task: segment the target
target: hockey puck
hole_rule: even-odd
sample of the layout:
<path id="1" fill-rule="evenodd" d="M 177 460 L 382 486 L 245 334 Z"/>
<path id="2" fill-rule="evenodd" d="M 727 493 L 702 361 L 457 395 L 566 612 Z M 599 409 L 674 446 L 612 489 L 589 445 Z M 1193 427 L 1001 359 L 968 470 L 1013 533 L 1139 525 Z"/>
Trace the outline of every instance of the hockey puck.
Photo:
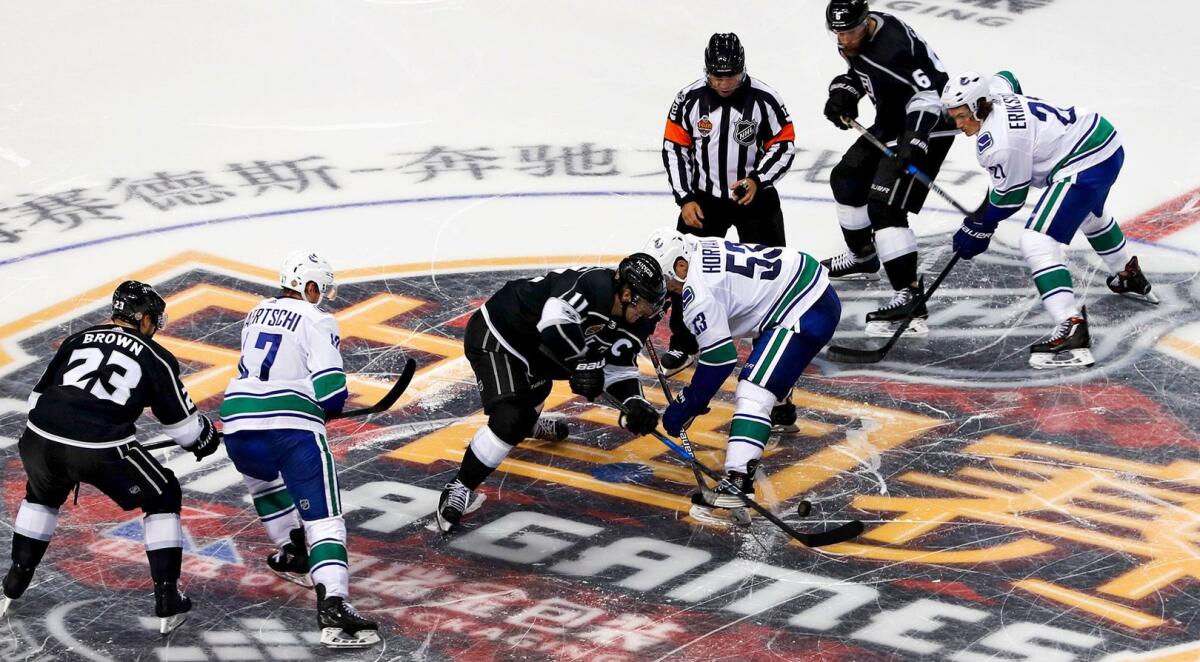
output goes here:
<path id="1" fill-rule="evenodd" d="M 691 494 L 691 504 L 711 508 L 712 506 L 704 498 L 702 492 L 696 492 Z"/>
<path id="2" fill-rule="evenodd" d="M 811 512 L 812 508 L 811 503 L 803 499 L 797 506 L 797 514 L 801 517 L 807 517 Z"/>

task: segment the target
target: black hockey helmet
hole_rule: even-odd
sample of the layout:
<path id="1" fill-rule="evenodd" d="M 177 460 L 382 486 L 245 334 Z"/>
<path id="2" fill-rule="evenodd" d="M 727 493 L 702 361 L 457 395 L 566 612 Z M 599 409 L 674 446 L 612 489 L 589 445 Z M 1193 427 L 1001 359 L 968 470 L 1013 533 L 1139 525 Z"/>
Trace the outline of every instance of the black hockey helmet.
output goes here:
<path id="1" fill-rule="evenodd" d="M 845 32 L 856 28 L 866 21 L 869 10 L 867 0 L 830 0 L 825 13 L 827 29 L 834 32 Z"/>
<path id="2" fill-rule="evenodd" d="M 704 53 L 706 73 L 716 76 L 731 76 L 743 73 L 745 69 L 745 59 L 744 50 L 737 35 L 733 33 L 714 33 L 710 39 Z"/>
<path id="3" fill-rule="evenodd" d="M 620 262 L 617 271 L 617 283 L 619 287 L 629 288 L 634 296 L 633 303 L 640 299 L 644 299 L 654 307 L 656 311 L 664 309 L 666 297 L 666 289 L 664 276 L 661 268 L 657 260 L 649 254 L 639 252 L 629 255 Z"/>
<path id="4" fill-rule="evenodd" d="M 113 293 L 111 317 L 138 326 L 144 316 L 149 315 L 158 329 L 163 329 L 167 325 L 166 302 L 155 290 L 151 285 L 133 280 L 129 280 L 120 284 Z"/>

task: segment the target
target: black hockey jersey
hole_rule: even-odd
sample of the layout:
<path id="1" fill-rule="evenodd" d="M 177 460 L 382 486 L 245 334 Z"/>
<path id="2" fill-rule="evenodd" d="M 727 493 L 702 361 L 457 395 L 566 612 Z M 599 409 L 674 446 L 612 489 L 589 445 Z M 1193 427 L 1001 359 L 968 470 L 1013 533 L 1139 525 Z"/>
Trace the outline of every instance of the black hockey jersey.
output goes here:
<path id="1" fill-rule="evenodd" d="M 97 448 L 117 446 L 134 440 L 135 423 L 148 406 L 168 434 L 190 427 L 197 427 L 196 408 L 180 379 L 178 362 L 174 356 L 160 345 L 129 328 L 114 324 L 104 324 L 88 328 L 65 339 L 31 394 L 28 424 L 30 430 L 49 440 L 77 446 Z"/>
<path id="2" fill-rule="evenodd" d="M 849 72 L 876 106 L 875 133 L 882 140 L 893 140 L 906 130 L 906 116 L 915 113 L 930 113 L 941 119 L 933 129 L 955 131 L 954 124 L 944 117 L 939 96 L 948 81 L 948 75 L 936 54 L 914 30 L 894 15 L 871 11 L 869 18 L 875 20 L 876 30 L 866 38 L 859 54 L 849 57 L 842 53 L 849 65 Z M 911 129 L 914 120 L 909 120 Z M 929 122 L 923 127 L 928 130 Z"/>
<path id="3" fill-rule="evenodd" d="M 481 311 L 488 326 L 505 349 L 523 361 L 531 375 L 561 379 L 567 376 L 561 368 L 543 354 L 544 334 L 561 334 L 562 338 L 555 344 L 578 357 L 603 355 L 606 359 L 606 385 L 637 377 L 636 358 L 646 339 L 654 330 L 657 319 L 642 320 L 633 325 L 611 316 L 615 287 L 615 271 L 607 268 L 573 268 L 557 270 L 543 276 L 509 281 L 481 307 Z M 560 355 L 559 359 L 566 364 L 573 357 Z"/>

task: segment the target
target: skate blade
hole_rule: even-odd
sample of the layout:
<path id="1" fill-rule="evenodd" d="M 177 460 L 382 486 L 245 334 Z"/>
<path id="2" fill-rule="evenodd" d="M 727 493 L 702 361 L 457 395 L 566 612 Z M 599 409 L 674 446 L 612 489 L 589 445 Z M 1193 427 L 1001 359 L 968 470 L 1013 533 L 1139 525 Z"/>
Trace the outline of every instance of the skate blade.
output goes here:
<path id="1" fill-rule="evenodd" d="M 1131 292 L 1120 293 L 1120 296 L 1144 303 L 1151 305 L 1156 305 L 1160 304 L 1160 299 L 1151 291 L 1144 295 Z"/>
<path id="2" fill-rule="evenodd" d="M 790 434 L 799 432 L 799 426 L 793 423 L 788 425 L 778 424 L 774 424 L 771 429 L 772 434 Z M 775 441 L 776 448 L 778 445 L 778 441 Z"/>
<path id="3" fill-rule="evenodd" d="M 183 613 L 172 616 L 160 618 L 159 629 L 160 634 L 165 635 L 169 634 L 178 628 L 186 621 L 188 617 L 187 613 Z"/>
<path id="4" fill-rule="evenodd" d="M 0 598 L 0 618 L 4 617 L 9 609 L 13 601 L 5 596 Z"/>
<path id="5" fill-rule="evenodd" d="M 339 628 L 322 628 L 321 633 L 320 643 L 329 648 L 366 648 L 377 644 L 381 641 L 378 632 L 374 630 L 361 630 L 350 635 Z"/>
<path id="6" fill-rule="evenodd" d="M 693 503 L 689 511 L 689 516 L 699 523 L 704 524 L 728 527 L 745 527 L 750 525 L 751 521 L 749 510 L 745 507 L 729 509 L 709 507 Z"/>
<path id="7" fill-rule="evenodd" d="M 461 525 L 452 523 L 442 517 L 440 509 L 434 512 L 437 526 L 442 533 L 449 533 L 458 529 Z M 475 493 L 461 516 L 465 516 L 478 510 L 482 505 L 486 499 L 486 494 L 482 493 Z"/>
<path id="8" fill-rule="evenodd" d="M 682 365 L 674 369 L 669 369 L 663 368 L 663 377 L 671 377 L 693 366 L 695 362 L 695 357 L 692 356 Z"/>
<path id="9" fill-rule="evenodd" d="M 273 572 L 279 577 L 289 582 L 305 588 L 312 588 L 313 584 L 307 573 L 303 574 L 288 572 L 277 571 L 272 569 Z"/>
<path id="10" fill-rule="evenodd" d="M 867 336 L 876 337 L 889 338 L 893 336 L 899 326 L 900 322 L 893 322 L 873 321 L 866 324 L 865 332 Z M 918 318 L 914 318 L 908 325 L 903 335 L 905 337 L 922 337 L 928 335 L 929 330 L 927 320 Z"/>
<path id="11" fill-rule="evenodd" d="M 1042 352 L 1030 354 L 1029 365 L 1035 369 L 1051 369 L 1081 367 L 1089 367 L 1095 364 L 1090 349 L 1082 348 L 1083 349 L 1066 350 L 1054 353 Z"/>
<path id="12" fill-rule="evenodd" d="M 874 272 L 872 273 L 861 273 L 849 274 L 841 276 L 828 275 L 830 281 L 845 282 L 875 282 L 880 280 L 880 276 L 878 272 Z"/>

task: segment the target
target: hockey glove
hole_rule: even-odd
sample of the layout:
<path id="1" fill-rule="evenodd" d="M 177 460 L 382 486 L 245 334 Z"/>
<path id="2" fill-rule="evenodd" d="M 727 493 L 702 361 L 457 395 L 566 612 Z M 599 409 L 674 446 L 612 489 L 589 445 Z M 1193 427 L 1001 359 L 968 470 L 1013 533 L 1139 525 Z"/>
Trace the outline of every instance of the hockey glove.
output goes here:
<path id="1" fill-rule="evenodd" d="M 910 165 L 919 169 L 924 167 L 929 150 L 929 137 L 920 131 L 905 131 L 898 142 L 897 155 L 905 171 Z"/>
<path id="2" fill-rule="evenodd" d="M 604 370 L 606 363 L 604 357 L 585 357 L 573 366 L 569 381 L 569 385 L 572 392 L 586 398 L 590 403 L 603 392 L 605 379 Z"/>
<path id="3" fill-rule="evenodd" d="M 710 409 L 703 404 L 698 402 L 692 389 L 688 386 L 682 389 L 674 401 L 668 405 L 662 416 L 663 429 L 670 435 L 678 437 L 681 431 L 689 427 L 695 417 L 707 413 Z"/>
<path id="4" fill-rule="evenodd" d="M 200 434 L 190 447 L 185 448 L 194 454 L 197 461 L 199 461 L 215 452 L 218 448 L 223 437 L 222 433 L 217 430 L 209 418 L 205 415 L 199 416 L 202 429 Z"/>
<path id="5" fill-rule="evenodd" d="M 972 216 L 964 217 L 963 224 L 953 237 L 953 249 L 961 258 L 969 260 L 987 250 L 997 224 L 978 220 Z"/>
<path id="6" fill-rule="evenodd" d="M 630 432 L 640 435 L 648 434 L 657 428 L 660 417 L 659 412 L 645 399 L 635 396 L 626 400 L 624 404 L 626 411 L 619 416 L 619 425 Z"/>
<path id="7" fill-rule="evenodd" d="M 838 129 L 846 130 L 850 128 L 841 118 L 856 119 L 858 116 L 858 103 L 862 95 L 853 78 L 847 74 L 841 74 L 832 80 L 828 89 L 829 97 L 824 108 L 824 114 Z"/>

